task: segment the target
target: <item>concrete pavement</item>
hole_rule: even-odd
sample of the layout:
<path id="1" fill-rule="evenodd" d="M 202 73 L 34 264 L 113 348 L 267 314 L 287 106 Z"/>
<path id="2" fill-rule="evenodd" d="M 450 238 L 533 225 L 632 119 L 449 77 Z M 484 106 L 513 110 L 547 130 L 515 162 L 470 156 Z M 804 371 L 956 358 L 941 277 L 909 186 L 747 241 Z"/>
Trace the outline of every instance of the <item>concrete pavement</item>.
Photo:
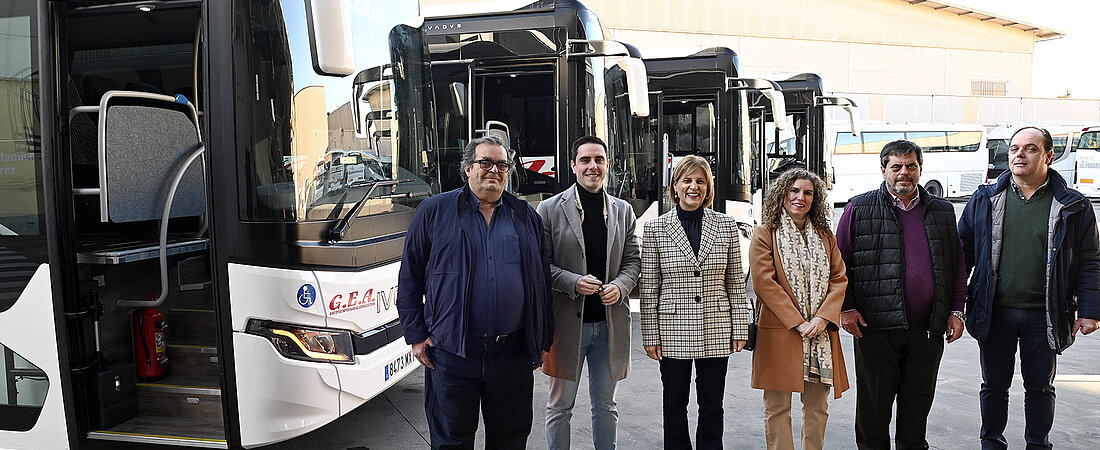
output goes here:
<path id="1" fill-rule="evenodd" d="M 423 368 L 419 370 L 380 396 L 334 422 L 308 435 L 269 447 L 273 449 L 323 448 L 332 449 L 428 449 L 428 434 L 423 405 Z M 979 413 L 978 392 L 981 383 L 977 343 L 967 335 L 946 347 L 940 370 L 936 397 L 928 422 L 928 440 L 932 448 L 947 449 L 978 448 Z M 1100 446 L 1100 340 L 1099 334 L 1081 338 L 1059 358 L 1057 383 L 1058 405 L 1051 439 L 1057 448 L 1094 449 Z M 635 313 L 633 336 L 636 344 L 631 350 L 632 370 L 628 378 L 619 384 L 617 397 L 619 404 L 619 444 L 622 449 L 657 449 L 662 447 L 661 381 L 657 363 L 647 357 L 641 348 L 639 322 Z M 751 352 L 731 355 L 725 391 L 725 446 L 730 449 L 764 449 L 762 392 L 749 387 Z M 838 449 L 854 448 L 855 387 L 839 399 L 830 401 L 830 415 L 825 448 Z M 533 407 L 535 419 L 528 445 L 530 449 L 546 449 L 544 425 L 548 378 L 536 371 Z M 1012 448 L 1023 448 L 1023 383 L 1018 375 L 1011 392 L 1009 425 L 1006 434 Z M 573 422 L 574 449 L 592 448 L 589 403 L 586 389 L 578 395 Z M 855 376 L 851 336 L 841 332 L 849 378 L 854 385 Z M 794 398 L 792 407 L 796 434 L 800 423 L 799 402 Z M 694 430 L 697 411 L 693 401 L 689 407 L 690 427 Z M 484 445 L 483 434 L 479 432 L 478 449 Z"/>

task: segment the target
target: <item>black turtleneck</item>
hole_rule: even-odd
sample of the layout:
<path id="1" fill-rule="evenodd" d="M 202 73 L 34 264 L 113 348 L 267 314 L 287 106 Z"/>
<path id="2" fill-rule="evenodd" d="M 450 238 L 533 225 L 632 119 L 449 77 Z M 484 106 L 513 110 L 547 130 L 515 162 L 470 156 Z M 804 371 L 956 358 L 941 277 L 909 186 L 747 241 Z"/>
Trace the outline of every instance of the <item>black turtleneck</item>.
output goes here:
<path id="1" fill-rule="evenodd" d="M 687 237 L 695 253 L 698 254 L 701 237 L 702 219 L 704 212 L 704 208 L 700 207 L 693 211 L 688 211 L 683 209 L 677 204 L 677 214 L 685 231 Z"/>
<path id="2" fill-rule="evenodd" d="M 607 284 L 610 280 L 605 280 L 606 270 L 607 228 L 604 217 L 604 194 L 602 190 L 596 193 L 591 193 L 578 184 L 575 188 L 583 210 L 582 228 L 586 258 L 587 272 Z M 585 296 L 583 319 L 584 323 L 594 323 L 606 320 L 606 313 L 598 293 Z"/>

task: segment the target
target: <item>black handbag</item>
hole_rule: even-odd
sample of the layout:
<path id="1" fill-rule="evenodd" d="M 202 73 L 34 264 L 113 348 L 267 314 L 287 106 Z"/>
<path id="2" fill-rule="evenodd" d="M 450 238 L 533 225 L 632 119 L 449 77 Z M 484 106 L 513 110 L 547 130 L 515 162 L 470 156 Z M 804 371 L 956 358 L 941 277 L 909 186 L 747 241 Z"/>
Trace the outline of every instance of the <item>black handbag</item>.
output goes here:
<path id="1" fill-rule="evenodd" d="M 748 326 L 748 338 L 742 350 L 752 351 L 755 349 L 757 338 L 757 330 L 758 312 L 761 305 L 755 304 L 753 310 L 753 319 Z"/>

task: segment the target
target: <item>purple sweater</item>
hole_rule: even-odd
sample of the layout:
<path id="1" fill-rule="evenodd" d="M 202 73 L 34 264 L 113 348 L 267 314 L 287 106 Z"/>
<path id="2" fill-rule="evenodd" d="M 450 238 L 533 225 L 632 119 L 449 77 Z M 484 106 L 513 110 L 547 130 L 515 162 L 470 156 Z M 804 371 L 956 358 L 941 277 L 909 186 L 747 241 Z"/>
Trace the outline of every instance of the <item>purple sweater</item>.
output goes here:
<path id="1" fill-rule="evenodd" d="M 929 320 L 931 314 L 934 288 L 932 276 L 931 256 L 926 231 L 923 224 L 924 203 L 918 203 L 911 211 L 905 211 L 895 207 L 903 234 L 906 278 L 905 292 L 907 317 L 910 321 L 921 320 Z M 951 311 L 964 311 L 967 292 L 967 277 L 961 239 L 957 243 L 959 249 L 956 265 L 956 280 L 954 297 L 951 302 Z M 851 261 L 853 257 L 851 225 L 852 221 L 852 205 L 847 204 L 839 221 L 836 235 L 839 250 L 846 261 Z M 846 295 L 842 311 L 855 309 L 854 299 Z"/>

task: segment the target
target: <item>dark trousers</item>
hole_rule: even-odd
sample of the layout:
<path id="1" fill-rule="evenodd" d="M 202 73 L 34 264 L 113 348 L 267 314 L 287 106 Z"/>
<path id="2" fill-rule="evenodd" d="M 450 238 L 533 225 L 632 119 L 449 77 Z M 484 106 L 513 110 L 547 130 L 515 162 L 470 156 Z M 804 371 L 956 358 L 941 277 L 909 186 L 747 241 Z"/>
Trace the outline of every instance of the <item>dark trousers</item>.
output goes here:
<path id="1" fill-rule="evenodd" d="M 699 408 L 699 416 L 696 434 L 696 444 L 698 449 L 722 449 L 724 384 L 728 365 L 728 357 L 689 359 L 674 359 L 666 357 L 659 361 L 663 390 L 664 449 L 692 449 L 688 427 L 687 414 L 692 368 L 694 362 L 696 373 L 697 404 Z"/>
<path id="2" fill-rule="evenodd" d="M 890 450 L 890 424 L 895 397 L 897 401 L 896 431 L 894 440 L 897 449 L 927 449 L 926 431 L 927 419 L 933 402 L 938 371 L 944 348 L 944 338 L 939 335 L 928 336 L 928 321 L 911 322 L 907 330 L 863 330 L 863 337 L 854 340 L 857 389 L 855 431 L 857 448 Z"/>
<path id="3" fill-rule="evenodd" d="M 479 408 L 485 422 L 486 449 L 524 449 L 531 429 L 533 414 L 532 409 L 533 377 L 530 359 L 522 338 L 512 338 L 500 342 L 470 339 L 466 345 L 466 358 L 429 346 L 428 355 L 435 367 L 434 371 L 425 367 L 425 405 L 432 449 L 474 449 L 474 436 L 478 427 Z"/>
<path id="4" fill-rule="evenodd" d="M 982 449 L 1007 449 L 1007 442 L 1003 434 L 1008 420 L 1009 389 L 1014 376 L 1017 344 L 1020 350 L 1020 368 L 1025 391 L 1024 401 L 1025 421 L 1024 436 L 1028 449 L 1052 448 L 1048 435 L 1053 423 L 1055 406 L 1055 388 L 1053 384 L 1056 368 L 1056 352 L 1048 346 L 1045 310 L 1028 310 L 1006 307 L 994 307 L 987 342 L 979 343 L 983 382 L 980 393 L 980 401 L 982 418 L 981 445 Z"/>

